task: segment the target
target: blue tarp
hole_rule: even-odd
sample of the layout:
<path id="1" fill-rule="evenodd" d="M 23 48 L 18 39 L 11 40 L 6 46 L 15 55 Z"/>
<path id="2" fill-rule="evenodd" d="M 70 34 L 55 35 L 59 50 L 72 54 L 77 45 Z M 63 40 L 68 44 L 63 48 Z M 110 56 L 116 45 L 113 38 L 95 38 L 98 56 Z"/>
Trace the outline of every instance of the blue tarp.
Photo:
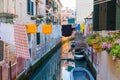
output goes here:
<path id="1" fill-rule="evenodd" d="M 78 24 L 76 28 L 76 29 L 80 31 L 80 24 Z"/>

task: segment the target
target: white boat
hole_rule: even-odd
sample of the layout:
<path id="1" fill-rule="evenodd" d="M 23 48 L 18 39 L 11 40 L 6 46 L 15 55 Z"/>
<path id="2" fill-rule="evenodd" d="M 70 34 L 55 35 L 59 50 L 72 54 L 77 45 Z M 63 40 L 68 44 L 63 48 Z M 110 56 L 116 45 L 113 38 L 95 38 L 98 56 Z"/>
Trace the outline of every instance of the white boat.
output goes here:
<path id="1" fill-rule="evenodd" d="M 83 59 L 84 57 L 85 59 L 85 53 L 84 49 L 77 49 L 79 50 L 75 50 L 74 59 L 79 60 Z"/>
<path id="2" fill-rule="evenodd" d="M 87 69 L 80 67 L 76 67 L 72 69 L 70 73 L 70 80 L 94 80 L 93 76 L 92 75 Z"/>

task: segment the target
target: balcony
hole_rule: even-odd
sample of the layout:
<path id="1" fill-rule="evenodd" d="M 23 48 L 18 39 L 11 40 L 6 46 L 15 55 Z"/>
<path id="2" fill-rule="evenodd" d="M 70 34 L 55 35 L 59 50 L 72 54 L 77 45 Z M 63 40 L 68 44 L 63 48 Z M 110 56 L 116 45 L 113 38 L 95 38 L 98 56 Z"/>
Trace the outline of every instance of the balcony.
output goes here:
<path id="1" fill-rule="evenodd" d="M 11 23 L 13 23 L 13 19 L 19 16 L 17 16 L 17 15 L 9 13 L 0 13 L 0 22 Z"/>
<path id="2" fill-rule="evenodd" d="M 12 18 L 16 18 L 17 16 L 17 15 L 10 13 L 0 13 L 0 19 L 1 17 Z"/>

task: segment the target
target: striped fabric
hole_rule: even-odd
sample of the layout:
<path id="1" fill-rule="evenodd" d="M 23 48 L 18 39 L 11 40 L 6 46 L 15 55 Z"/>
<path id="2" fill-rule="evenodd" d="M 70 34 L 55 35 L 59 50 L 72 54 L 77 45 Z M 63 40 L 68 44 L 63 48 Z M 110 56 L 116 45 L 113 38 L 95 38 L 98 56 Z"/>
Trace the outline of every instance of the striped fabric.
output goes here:
<path id="1" fill-rule="evenodd" d="M 15 53 L 17 57 L 21 57 L 25 59 L 30 59 L 30 56 L 28 46 L 28 41 L 26 29 L 25 25 L 18 24 L 14 26 L 14 30 L 15 40 Z"/>

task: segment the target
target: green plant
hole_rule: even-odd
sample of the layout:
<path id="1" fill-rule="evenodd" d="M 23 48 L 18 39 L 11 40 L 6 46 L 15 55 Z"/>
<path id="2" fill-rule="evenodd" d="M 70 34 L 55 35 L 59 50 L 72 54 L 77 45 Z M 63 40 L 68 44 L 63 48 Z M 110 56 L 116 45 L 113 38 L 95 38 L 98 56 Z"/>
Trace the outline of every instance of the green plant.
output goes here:
<path id="1" fill-rule="evenodd" d="M 87 44 L 92 44 L 92 40 L 96 38 L 96 34 L 93 34 L 91 35 L 85 39 L 85 42 L 89 43 Z"/>
<path id="2" fill-rule="evenodd" d="M 111 56 L 117 56 L 115 57 L 120 59 L 120 45 L 116 44 L 115 44 L 113 48 L 111 48 L 110 53 Z"/>
<path id="3" fill-rule="evenodd" d="M 99 47 L 100 48 L 101 48 L 102 38 L 102 36 L 98 35 L 97 35 L 95 39 L 92 40 L 92 44 L 93 44 Z"/>

